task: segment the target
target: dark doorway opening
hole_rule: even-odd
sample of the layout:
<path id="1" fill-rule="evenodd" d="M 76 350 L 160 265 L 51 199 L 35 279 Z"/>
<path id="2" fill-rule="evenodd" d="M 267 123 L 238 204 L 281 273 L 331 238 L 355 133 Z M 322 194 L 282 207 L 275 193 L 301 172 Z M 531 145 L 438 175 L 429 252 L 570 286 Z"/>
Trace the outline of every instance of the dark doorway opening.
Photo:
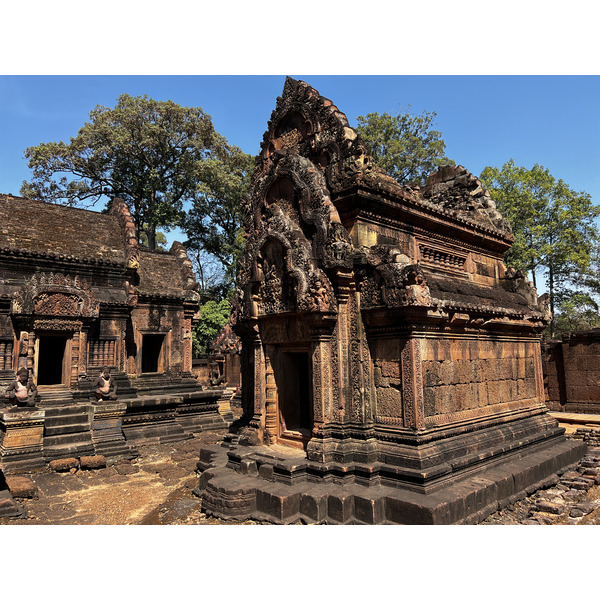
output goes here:
<path id="1" fill-rule="evenodd" d="M 142 336 L 142 348 L 141 352 L 142 368 L 142 373 L 153 373 L 161 371 L 161 353 L 164 339 L 164 335 L 150 334 L 146 334 Z"/>
<path id="2" fill-rule="evenodd" d="M 309 352 L 300 352 L 290 351 L 288 352 L 280 352 L 274 366 L 274 374 L 277 385 L 277 390 L 279 402 L 280 424 L 280 435 L 284 436 L 291 433 L 297 433 L 292 437 L 298 437 L 298 433 L 306 441 L 310 436 L 313 423 L 312 414 L 312 405 L 311 364 Z"/>
<path id="3" fill-rule="evenodd" d="M 63 376 L 65 353 L 67 337 L 59 336 L 40 336 L 39 341 L 38 370 L 37 385 L 54 385 L 63 383 Z"/>

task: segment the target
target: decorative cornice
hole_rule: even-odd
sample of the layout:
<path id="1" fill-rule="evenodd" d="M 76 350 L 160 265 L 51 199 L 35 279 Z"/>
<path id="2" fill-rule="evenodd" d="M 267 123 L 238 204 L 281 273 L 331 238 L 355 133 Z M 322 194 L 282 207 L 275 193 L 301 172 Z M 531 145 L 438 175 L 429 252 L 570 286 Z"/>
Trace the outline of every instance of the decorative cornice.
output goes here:
<path id="1" fill-rule="evenodd" d="M 80 257 L 69 254 L 63 254 L 52 251 L 45 251 L 27 250 L 8 247 L 0 247 L 0 256 L 4 256 L 9 258 L 22 259 L 41 259 L 69 263 L 86 265 L 101 266 L 113 268 L 117 267 L 121 269 L 125 267 L 125 262 L 101 258 L 89 257 Z"/>

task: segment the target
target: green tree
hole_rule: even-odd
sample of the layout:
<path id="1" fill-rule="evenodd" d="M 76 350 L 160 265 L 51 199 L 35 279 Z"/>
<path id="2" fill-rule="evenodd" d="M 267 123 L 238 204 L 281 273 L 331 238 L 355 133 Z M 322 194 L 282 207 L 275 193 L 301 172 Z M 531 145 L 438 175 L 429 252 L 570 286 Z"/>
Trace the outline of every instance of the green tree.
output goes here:
<path id="1" fill-rule="evenodd" d="M 515 237 L 515 243 L 505 257 L 508 265 L 531 272 L 534 285 L 536 285 L 536 271 L 542 271 L 548 289 L 550 308 L 553 314 L 560 314 L 563 302 L 566 310 L 573 310 L 579 302 L 579 310 L 586 311 L 585 306 L 591 298 L 588 294 L 572 292 L 582 292 L 585 274 L 590 272 L 594 249 L 600 238 L 600 234 L 595 220 L 600 214 L 600 207 L 593 205 L 589 193 L 573 191 L 563 180 L 556 180 L 547 169 L 536 164 L 530 171 L 523 167 L 516 167 L 512 158 L 501 169 L 486 167 L 479 178 L 489 191 L 499 210 L 510 221 Z M 550 336 L 554 335 L 554 321 L 550 327 Z"/>
<path id="2" fill-rule="evenodd" d="M 515 241 L 505 256 L 506 265 L 531 273 L 532 282 L 536 285 L 536 270 L 542 263 L 544 259 L 543 253 L 544 239 L 548 227 L 547 219 L 552 200 L 552 193 L 554 181 L 548 170 L 536 164 L 532 169 L 516 166 L 514 159 L 509 159 L 501 169 L 494 167 L 485 167 L 480 176 L 483 186 L 488 189 L 499 211 L 511 224 Z"/>
<path id="3" fill-rule="evenodd" d="M 200 310 L 201 316 L 193 332 L 193 353 L 194 357 L 208 353 L 210 343 L 216 336 L 219 331 L 228 321 L 231 311 L 229 300 L 225 299 L 219 302 L 211 300 L 202 305 Z"/>
<path id="4" fill-rule="evenodd" d="M 554 315 L 554 334 L 559 335 L 572 332 L 585 330 L 600 326 L 600 305 L 593 295 L 586 291 L 581 291 L 567 290 L 563 295 L 559 303 L 560 308 L 560 312 Z"/>
<path id="5" fill-rule="evenodd" d="M 358 123 L 357 130 L 369 148 L 376 164 L 402 184 L 423 184 L 428 175 L 435 171 L 441 166 L 455 164 L 445 156 L 446 145 L 439 131 L 432 129 L 437 113 L 424 111 L 421 115 L 415 115 L 408 112 L 399 112 L 395 115 L 372 113 L 357 118 Z"/>
<path id="6" fill-rule="evenodd" d="M 155 231 L 155 250 L 161 250 L 165 251 L 168 250 L 167 245 L 168 241 L 165 235 L 160 231 Z M 145 226 L 139 236 L 139 243 L 144 247 L 149 248 L 148 237 Z"/>
<path id="7" fill-rule="evenodd" d="M 187 236 L 186 246 L 196 257 L 206 253 L 217 257 L 223 270 L 225 285 L 230 287 L 234 283 L 238 267 L 238 262 L 244 248 L 244 243 L 240 203 L 243 196 L 248 192 L 251 172 L 254 164 L 254 158 L 234 146 L 230 146 L 223 142 L 224 151 L 204 162 L 197 193 L 181 225 Z"/>
<path id="8" fill-rule="evenodd" d="M 153 250 L 156 246 L 156 232 L 158 228 L 169 228 L 179 224 L 184 203 L 197 197 L 199 175 L 210 170 L 204 162 L 222 152 L 225 140 L 215 132 L 210 117 L 200 108 L 183 107 L 171 101 L 157 101 L 145 96 L 134 97 L 124 94 L 119 97 L 115 108 L 97 106 L 90 114 L 90 119 L 69 142 L 50 142 L 27 148 L 25 155 L 33 172 L 32 182 L 24 182 L 21 191 L 22 196 L 75 205 L 96 203 L 102 196 L 123 198 L 130 208 L 137 227 L 138 237 L 144 231 L 147 237 L 147 246 Z"/>

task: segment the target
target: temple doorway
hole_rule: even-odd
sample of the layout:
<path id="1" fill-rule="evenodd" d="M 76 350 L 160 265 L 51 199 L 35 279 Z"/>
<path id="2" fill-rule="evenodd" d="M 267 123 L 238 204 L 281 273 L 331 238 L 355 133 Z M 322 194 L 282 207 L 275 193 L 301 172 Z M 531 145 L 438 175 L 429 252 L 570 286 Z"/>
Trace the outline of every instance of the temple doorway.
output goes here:
<path id="1" fill-rule="evenodd" d="M 308 351 L 300 350 L 286 350 L 277 352 L 273 365 L 274 376 L 277 387 L 279 427 L 279 437 L 282 442 L 297 446 L 305 446 L 310 438 L 313 424 L 312 377 L 311 359 Z"/>
<path id="2" fill-rule="evenodd" d="M 54 385 L 66 383 L 66 352 L 68 337 L 63 335 L 43 335 L 37 337 L 37 385 Z"/>
<path id="3" fill-rule="evenodd" d="M 145 334 L 142 336 L 141 365 L 141 369 L 142 373 L 154 373 L 163 371 L 163 344 L 165 336 L 162 334 Z"/>

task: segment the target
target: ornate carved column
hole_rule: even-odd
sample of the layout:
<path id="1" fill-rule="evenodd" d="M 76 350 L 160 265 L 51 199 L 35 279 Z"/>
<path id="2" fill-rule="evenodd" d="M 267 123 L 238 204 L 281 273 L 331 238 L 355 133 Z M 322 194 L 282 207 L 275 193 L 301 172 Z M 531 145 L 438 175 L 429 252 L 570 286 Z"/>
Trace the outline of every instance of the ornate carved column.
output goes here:
<path id="1" fill-rule="evenodd" d="M 325 423 L 331 421 L 332 411 L 332 356 L 331 339 L 336 320 L 321 320 L 312 324 L 311 334 L 313 393 L 313 436 L 322 436 Z"/>
<path id="2" fill-rule="evenodd" d="M 333 417 L 343 422 L 347 408 L 352 402 L 349 343 L 350 335 L 350 315 L 349 300 L 351 289 L 351 281 L 337 277 L 342 280 L 337 282 L 336 297 L 338 303 L 337 334 L 334 339 L 336 343 L 337 357 L 332 357 L 331 363 L 336 372 L 332 372 L 332 380 L 337 379 L 338 386 L 333 392 L 338 396 L 333 401 L 337 400 L 337 406 L 333 406 Z"/>
<path id="3" fill-rule="evenodd" d="M 262 345 L 260 339 L 254 330 L 243 340 L 242 363 L 244 384 L 242 388 L 242 400 L 243 412 L 242 421 L 246 423 L 240 433 L 250 445 L 263 444 L 265 421 L 265 371 Z"/>
<path id="4" fill-rule="evenodd" d="M 85 327 L 80 331 L 79 342 L 79 374 L 85 373 L 87 372 L 88 346 L 88 331 Z"/>
<path id="5" fill-rule="evenodd" d="M 278 436 L 278 397 L 277 386 L 275 382 L 274 374 L 268 354 L 265 358 L 265 443 L 268 445 L 275 444 Z"/>
<path id="6" fill-rule="evenodd" d="M 421 340 L 418 338 L 409 338 L 401 342 L 402 393 L 404 424 L 405 427 L 419 430 L 425 428 L 422 366 L 421 353 Z"/>
<path id="7" fill-rule="evenodd" d="M 186 316 L 183 320 L 183 372 L 192 372 L 192 318 Z"/>
<path id="8" fill-rule="evenodd" d="M 69 387 L 76 388 L 78 383 L 79 366 L 80 350 L 80 331 L 74 331 L 71 343 L 71 363 L 70 382 Z"/>
<path id="9" fill-rule="evenodd" d="M 28 334 L 27 358 L 27 362 L 26 366 L 32 374 L 34 370 L 35 352 L 35 342 L 36 336 L 33 331 Z"/>

